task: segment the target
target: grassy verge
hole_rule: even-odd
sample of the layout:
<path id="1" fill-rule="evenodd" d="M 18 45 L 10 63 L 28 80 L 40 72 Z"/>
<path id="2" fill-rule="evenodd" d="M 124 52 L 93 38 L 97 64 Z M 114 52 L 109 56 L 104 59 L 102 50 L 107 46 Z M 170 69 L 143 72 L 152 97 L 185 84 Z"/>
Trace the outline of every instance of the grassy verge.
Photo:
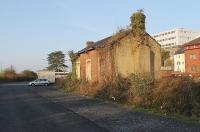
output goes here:
<path id="1" fill-rule="evenodd" d="M 133 104 L 126 102 L 116 102 L 112 100 L 102 99 L 103 98 L 92 97 L 95 99 L 101 101 L 110 101 L 108 102 L 113 103 L 119 105 L 121 107 L 127 108 L 128 109 L 134 112 L 137 112 L 149 114 L 156 116 L 161 117 L 172 119 L 173 119 L 189 123 L 200 123 L 200 118 L 195 116 L 186 116 L 182 114 L 178 113 L 163 113 L 154 108 L 146 108 L 139 106 L 137 106 Z"/>
<path id="2" fill-rule="evenodd" d="M 190 116 L 192 117 L 185 116 L 181 114 L 177 113 L 162 113 L 158 111 L 155 109 L 146 108 L 142 107 L 131 106 L 127 106 L 130 108 L 135 112 L 139 112 L 151 114 L 157 116 L 168 118 L 182 121 L 190 123 L 200 123 L 200 119 L 198 117 Z"/>
<path id="3" fill-rule="evenodd" d="M 118 77 L 114 79 L 109 80 L 109 79 L 101 84 L 97 83 L 87 83 L 89 82 L 75 80 L 69 76 L 65 79 L 57 83 L 58 87 L 65 90 L 65 92 L 75 92 L 84 95 L 92 97 L 97 99 L 104 100 L 116 103 L 123 106 L 126 106 L 133 111 L 149 113 L 155 115 L 170 118 L 172 118 L 188 122 L 193 122 L 200 123 L 200 84 L 193 81 L 193 80 L 185 78 L 181 79 L 174 79 L 170 78 L 168 79 L 154 80 L 149 76 L 132 75 L 128 78 Z"/>

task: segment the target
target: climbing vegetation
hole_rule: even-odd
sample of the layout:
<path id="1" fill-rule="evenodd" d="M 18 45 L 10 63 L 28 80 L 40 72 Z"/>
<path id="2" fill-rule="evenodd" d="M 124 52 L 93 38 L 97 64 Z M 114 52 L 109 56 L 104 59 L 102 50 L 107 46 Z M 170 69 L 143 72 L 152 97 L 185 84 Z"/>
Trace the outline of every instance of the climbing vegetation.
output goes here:
<path id="1" fill-rule="evenodd" d="M 145 39 L 146 41 L 146 34 L 145 21 L 146 17 L 143 12 L 143 10 L 138 10 L 137 12 L 133 13 L 133 14 L 130 19 L 131 19 L 131 21 L 132 35 L 140 42 L 138 43 L 145 44 L 146 44 Z"/>
<path id="2" fill-rule="evenodd" d="M 71 72 L 72 76 L 71 74 L 73 80 L 74 79 L 76 78 L 76 62 L 78 58 L 77 54 L 73 52 L 75 51 L 72 50 L 68 52 L 68 56 L 69 55 L 72 66 L 72 74 Z"/>

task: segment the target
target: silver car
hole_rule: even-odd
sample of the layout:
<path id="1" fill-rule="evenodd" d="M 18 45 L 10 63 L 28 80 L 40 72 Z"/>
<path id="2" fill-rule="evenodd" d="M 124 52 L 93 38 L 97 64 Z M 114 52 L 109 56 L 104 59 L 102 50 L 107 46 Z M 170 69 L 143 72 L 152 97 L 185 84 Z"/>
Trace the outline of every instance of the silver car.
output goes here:
<path id="1" fill-rule="evenodd" d="M 32 86 L 43 86 L 41 85 L 45 86 L 48 86 L 50 84 L 48 80 L 46 79 L 37 79 L 31 82 L 29 82 L 29 85 Z"/>

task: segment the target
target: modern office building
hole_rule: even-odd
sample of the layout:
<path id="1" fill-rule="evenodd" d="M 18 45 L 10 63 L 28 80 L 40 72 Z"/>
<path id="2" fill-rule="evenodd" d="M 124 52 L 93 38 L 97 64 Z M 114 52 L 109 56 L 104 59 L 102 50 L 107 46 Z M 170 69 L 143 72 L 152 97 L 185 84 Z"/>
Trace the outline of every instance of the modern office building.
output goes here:
<path id="1" fill-rule="evenodd" d="M 178 28 L 174 29 L 158 33 L 152 35 L 155 40 L 159 43 L 160 43 L 162 48 L 166 48 L 177 47 L 182 45 L 190 41 L 195 39 L 196 38 L 198 37 L 196 36 L 200 36 L 200 32 L 198 32 L 182 28 Z"/>

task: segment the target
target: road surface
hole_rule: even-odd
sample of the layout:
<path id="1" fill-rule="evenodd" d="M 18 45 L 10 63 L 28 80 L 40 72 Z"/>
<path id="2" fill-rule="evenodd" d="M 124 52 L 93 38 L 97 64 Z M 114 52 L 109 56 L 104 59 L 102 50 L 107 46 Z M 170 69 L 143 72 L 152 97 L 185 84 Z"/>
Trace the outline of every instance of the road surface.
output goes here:
<path id="1" fill-rule="evenodd" d="M 101 132 L 105 131 L 118 132 L 183 132 L 200 132 L 200 124 L 196 123 L 189 123 L 152 115 L 139 112 L 134 112 L 128 109 L 109 102 L 100 101 L 92 99 L 88 97 L 78 95 L 72 93 L 66 94 L 50 86 L 48 87 L 28 87 L 26 83 L 9 83 L 5 84 L 0 84 L 0 132 Z"/>
<path id="2" fill-rule="evenodd" d="M 101 132 L 106 130 L 100 127 L 91 121 L 77 114 L 70 110 L 63 108 L 62 106 L 48 100 L 40 96 L 33 91 L 33 87 L 28 87 L 26 83 L 12 83 L 8 84 L 4 84 L 0 85 L 0 132 Z M 36 87 L 39 88 L 44 88 L 42 87 Z"/>

